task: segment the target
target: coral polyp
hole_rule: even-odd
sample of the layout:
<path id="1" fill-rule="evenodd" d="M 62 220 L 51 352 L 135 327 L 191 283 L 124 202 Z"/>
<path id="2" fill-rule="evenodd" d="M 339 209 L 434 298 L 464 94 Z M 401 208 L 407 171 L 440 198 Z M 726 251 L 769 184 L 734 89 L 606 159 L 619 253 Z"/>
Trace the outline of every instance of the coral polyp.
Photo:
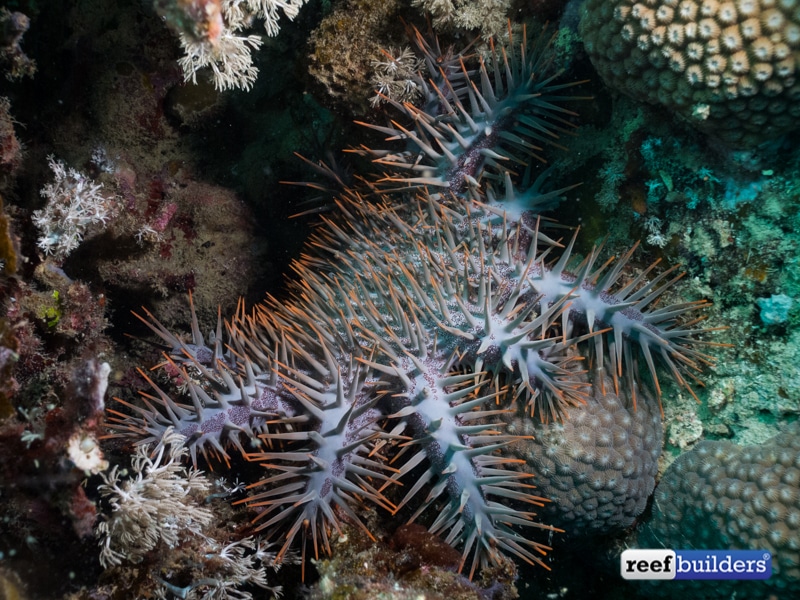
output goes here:
<path id="1" fill-rule="evenodd" d="M 411 125 L 369 126 L 408 144 L 403 151 L 359 150 L 390 170 L 361 189 L 343 188 L 294 266 L 285 301 L 271 298 L 250 311 L 241 308 L 205 341 L 193 317 L 191 342 L 184 342 L 147 313 L 144 320 L 167 347 L 166 372 L 189 399 L 177 401 L 154 380 L 140 407 L 112 414 L 115 435 L 146 442 L 156 440 L 170 427 L 185 436 L 192 460 L 217 455 L 227 460 L 232 447 L 267 471 L 240 503 L 254 511 L 253 529 L 280 545 L 279 562 L 301 538 L 302 553 L 330 553 L 332 536 L 348 521 L 374 537 L 363 506 L 420 522 L 462 551 L 460 569 L 472 578 L 479 568 L 501 565 L 507 555 L 547 569 L 544 557 L 551 547 L 536 537 L 561 530 L 540 522 L 535 511 L 547 503 L 510 449 L 530 438 L 507 427 L 515 414 L 525 421 L 557 422 L 572 410 L 594 401 L 608 366 L 615 391 L 636 401 L 644 369 L 660 400 L 662 369 L 686 390 L 711 357 L 700 350 L 706 330 L 698 324 L 705 301 L 665 303 L 680 278 L 672 268 L 655 275 L 656 264 L 637 272 L 633 265 L 634 248 L 602 263 L 600 246 L 581 258 L 575 249 L 578 233 L 551 226 L 519 202 L 523 196 L 549 203 L 558 192 L 540 190 L 541 180 L 525 190 L 527 164 L 571 126 L 562 93 L 573 84 L 556 82 L 548 40 L 515 43 L 510 32 L 508 44 L 494 46 L 472 71 L 463 55 L 457 55 L 459 68 L 442 68 L 424 87 L 432 97 L 425 109 L 389 101 Z M 437 46 L 417 43 L 424 53 Z"/>

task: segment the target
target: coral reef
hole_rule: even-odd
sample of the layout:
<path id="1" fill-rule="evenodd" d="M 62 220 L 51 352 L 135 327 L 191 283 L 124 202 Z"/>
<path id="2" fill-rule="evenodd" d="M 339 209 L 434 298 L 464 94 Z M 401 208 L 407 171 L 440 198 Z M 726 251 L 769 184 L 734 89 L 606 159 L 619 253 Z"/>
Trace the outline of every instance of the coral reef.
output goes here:
<path id="1" fill-rule="evenodd" d="M 288 598 L 622 598 L 652 590 L 611 576 L 639 530 L 662 527 L 661 515 L 645 508 L 658 475 L 696 446 L 724 438 L 725 477 L 776 446 L 768 439 L 800 415 L 799 150 L 790 137 L 740 153 L 664 115 L 663 109 L 606 89 L 576 35 L 580 1 L 433 2 L 459 19 L 487 7 L 494 16 L 470 31 L 425 16 L 410 2 L 177 0 L 43 3 L 19 0 L 7 16 L 1 69 L 30 53 L 38 73 L 0 81 L 0 262 L 0 445 L 7 459 L 0 468 L 0 590 L 33 598 L 242 598 L 274 595 L 280 585 Z M 114 202 L 114 217 L 88 228 L 76 248 L 60 257 L 37 247 L 48 202 L 39 192 L 54 181 L 49 156 Z M 753 9 L 753 1 L 696 3 L 715 18 Z M 796 588 L 795 564 L 783 563 L 774 583 Z M 645 0 L 640 8 L 691 8 L 692 2 Z M 757 3 L 763 13 L 792 11 L 788 1 Z M 786 596 L 779 586 L 755 586 L 751 596 Z M 709 482 L 718 504 L 731 490 Z M 669 470 L 663 488 L 683 495 Z M 755 505 L 735 517 L 755 524 Z M 502 29 L 495 38 L 480 38 L 488 25 Z M 102 411 L 105 385 L 115 399 Z"/>
<path id="2" fill-rule="evenodd" d="M 37 245 L 47 255 L 52 255 L 60 261 L 77 248 L 89 229 L 94 235 L 103 230 L 116 211 L 116 199 L 100 193 L 103 184 L 96 184 L 85 175 L 73 169 L 67 169 L 63 163 L 50 156 L 48 162 L 55 178 L 54 182 L 47 185 L 41 190 L 42 196 L 48 200 L 43 209 L 35 211 L 32 215 L 33 222 L 42 232 Z"/>
<path id="3" fill-rule="evenodd" d="M 793 374 L 797 358 L 796 301 L 785 323 L 767 326 L 761 319 L 758 300 L 780 294 L 798 299 L 797 229 L 799 189 L 797 184 L 798 148 L 789 139 L 746 152 L 731 152 L 700 134 L 664 118 L 663 111 L 617 94 L 605 95 L 595 86 L 600 113 L 582 112 L 581 135 L 562 140 L 570 148 L 553 166 L 552 178 L 561 182 L 566 173 L 583 172 L 584 185 L 571 194 L 579 203 L 561 203 L 557 212 L 562 219 L 579 219 L 588 238 L 606 236 L 609 247 L 617 249 L 637 238 L 644 240 L 651 235 L 644 225 L 653 217 L 661 220 L 664 247 L 642 244 L 645 256 L 683 262 L 688 273 L 683 282 L 683 293 L 715 299 L 708 311 L 710 321 L 730 327 L 724 338 L 735 343 L 730 349 L 720 350 L 720 363 L 705 376 L 706 392 L 700 395 L 702 404 L 674 390 L 664 408 L 669 431 L 665 439 L 672 456 L 704 437 L 733 439 L 740 444 L 759 443 L 775 435 L 777 426 L 800 415 L 800 394 Z"/>
<path id="4" fill-rule="evenodd" d="M 796 83 L 797 64 L 800 59 L 800 5 L 796 2 L 774 2 L 770 0 L 741 0 L 737 2 L 719 2 L 715 0 L 664 0 L 651 2 L 588 0 L 584 5 L 580 29 L 586 50 L 607 85 L 640 100 L 658 104 L 681 116 L 698 128 L 736 147 L 751 147 L 797 128 L 800 123 L 798 104 L 800 90 Z"/>
<path id="5" fill-rule="evenodd" d="M 793 597 L 800 589 L 800 548 L 798 544 L 800 524 L 800 428 L 795 422 L 782 433 L 758 446 L 740 446 L 724 441 L 703 441 L 677 459 L 664 474 L 655 492 L 653 516 L 637 535 L 639 547 L 708 549 L 723 548 L 765 550 L 772 554 L 772 577 L 764 582 L 712 582 L 684 582 L 680 585 L 656 586 L 655 592 L 662 597 L 682 597 L 701 594 L 706 598 L 728 598 L 734 589 L 752 598 Z"/>
<path id="6" fill-rule="evenodd" d="M 153 449 L 141 445 L 132 461 L 132 476 L 123 480 L 117 466 L 102 475 L 103 483 L 98 486 L 99 493 L 110 505 L 111 514 L 97 524 L 96 532 L 100 540 L 100 563 L 108 569 L 105 576 L 111 581 L 106 592 L 113 595 L 127 588 L 126 581 L 140 577 L 139 569 L 149 569 L 153 589 L 147 595 L 141 586 L 138 591 L 139 597 L 163 598 L 168 593 L 187 599 L 217 599 L 238 598 L 244 600 L 254 597 L 242 587 L 255 586 L 279 596 L 281 587 L 268 584 L 267 569 L 276 568 L 274 553 L 269 552 L 266 544 L 245 538 L 232 541 L 214 539 L 218 532 L 213 530 L 214 512 L 205 504 L 212 495 L 213 483 L 201 472 L 181 465 L 181 460 L 188 452 L 183 443 L 185 438 L 169 430 Z M 193 557 L 203 557 L 199 565 Z"/>
<path id="7" fill-rule="evenodd" d="M 92 539 L 94 525 L 97 518 L 97 507 L 82 483 L 86 478 L 107 468 L 108 464 L 100 448 L 98 438 L 101 431 L 110 366 L 91 359 L 73 367 L 68 385 L 56 395 L 51 389 L 48 409 L 36 405 L 25 408 L 15 396 L 17 416 L 5 417 L 0 425 L 0 449 L 4 458 L 16 457 L 0 463 L 0 481 L 3 485 L 0 510 L 4 516 L 0 529 L 0 558 L 28 583 L 49 578 L 38 574 L 33 556 L 49 561 L 61 560 L 76 568 L 80 562 L 87 573 L 94 571 L 95 559 L 82 551 L 82 543 Z M 70 553 L 67 558 L 55 558 L 62 552 Z"/>
<path id="8" fill-rule="evenodd" d="M 481 0 L 477 1 L 463 0 L 413 0 L 411 4 L 431 15 L 433 25 L 437 31 L 443 32 L 454 28 L 479 31 L 483 37 L 489 38 L 502 33 L 506 26 L 511 4 L 511 0 Z"/>
<path id="9" fill-rule="evenodd" d="M 373 66 L 373 61 L 385 60 L 384 50 L 391 46 L 398 46 L 387 33 L 392 30 L 390 24 L 397 18 L 401 3 L 397 0 L 388 0 L 384 2 L 373 2 L 369 0 L 346 0 L 325 17 L 310 38 L 311 51 L 308 72 L 325 90 L 326 102 L 351 114 L 362 115 L 368 112 L 370 99 L 375 93 L 375 74 L 381 69 Z"/>
<path id="10" fill-rule="evenodd" d="M 313 600 L 370 600 L 374 598 L 384 598 L 388 600 L 410 600 L 422 597 L 438 600 L 478 600 L 489 598 L 496 600 L 511 600 L 519 597 L 513 582 L 515 571 L 511 562 L 484 572 L 479 581 L 472 581 L 456 572 L 460 559 L 459 553 L 439 538 L 429 533 L 425 527 L 413 524 L 399 527 L 387 545 L 380 545 L 351 529 L 347 529 L 344 539 L 339 541 L 335 557 L 320 560 L 316 565 L 321 578 L 310 590 L 308 597 Z"/>
<path id="11" fill-rule="evenodd" d="M 235 310 L 237 296 L 247 294 L 247 286 L 269 267 L 263 252 L 265 244 L 254 240 L 254 215 L 235 191 L 209 181 L 200 181 L 186 141 L 179 136 L 182 128 L 169 114 L 169 105 L 176 89 L 201 87 L 183 84 L 174 61 L 177 49 L 170 45 L 171 36 L 153 13 L 151 22 L 137 23 L 136 6 L 120 6 L 120 23 L 113 28 L 94 23 L 80 23 L 89 39 L 90 51 L 108 57 L 109 68 L 101 68 L 94 62 L 87 69 L 89 95 L 82 94 L 84 110 L 66 113 L 49 132 L 56 146 L 65 149 L 58 157 L 97 185 L 102 185 L 102 195 L 115 198 L 115 217 L 107 222 L 103 232 L 83 241 L 60 265 L 70 277 L 79 277 L 103 288 L 103 292 L 120 300 L 113 308 L 124 313 L 146 301 L 168 325 L 186 314 L 186 292 L 192 290 L 200 319 L 212 323 L 220 306 L 227 311 Z M 208 100 L 217 101 L 220 95 L 208 86 Z M 138 25 L 131 29 L 123 24 L 133 22 Z M 31 207 L 41 210 L 40 199 Z"/>
<path id="12" fill-rule="evenodd" d="M 217 186 L 193 181 L 184 174 L 177 173 L 172 177 L 155 175 L 149 183 L 150 190 L 142 189 L 147 182 L 134 182 L 126 191 L 126 211 L 114 223 L 110 233 L 118 241 L 116 249 L 94 259 L 95 268 L 107 285 L 123 289 L 132 289 L 165 302 L 161 309 L 168 318 L 171 309 L 179 313 L 184 313 L 185 299 L 180 296 L 192 290 L 198 306 L 203 306 L 206 319 L 214 316 L 220 306 L 233 310 L 237 299 L 231 296 L 231 287 L 243 290 L 258 268 L 248 251 L 253 245 L 253 227 L 250 211 L 232 191 Z M 121 176 L 117 181 L 125 183 Z"/>
<path id="13" fill-rule="evenodd" d="M 36 71 L 36 62 L 25 54 L 21 47 L 22 39 L 30 26 L 30 20 L 27 15 L 18 11 L 12 12 L 3 6 L 0 10 L 0 66 L 5 72 L 6 78 L 13 80 L 25 77 L 33 77 Z"/>

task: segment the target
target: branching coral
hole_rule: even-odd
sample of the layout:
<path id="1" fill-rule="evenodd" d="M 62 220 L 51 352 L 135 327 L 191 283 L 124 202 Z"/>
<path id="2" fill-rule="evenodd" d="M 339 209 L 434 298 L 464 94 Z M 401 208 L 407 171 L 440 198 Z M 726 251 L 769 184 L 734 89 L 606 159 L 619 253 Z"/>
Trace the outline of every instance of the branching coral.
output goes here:
<path id="1" fill-rule="evenodd" d="M 102 229 L 113 215 L 116 209 L 115 197 L 101 194 L 102 184 L 97 184 L 85 175 L 73 169 L 69 169 L 61 162 L 51 156 L 47 160 L 56 180 L 42 188 L 41 195 L 48 200 L 45 207 L 34 212 L 32 216 L 33 222 L 42 232 L 37 245 L 46 255 L 53 255 L 57 259 L 62 259 L 78 247 L 87 231 Z"/>
<path id="2" fill-rule="evenodd" d="M 251 52 L 261 47 L 262 41 L 258 35 L 243 33 L 255 19 L 263 20 L 267 35 L 274 36 L 280 31 L 279 20 L 282 15 L 293 20 L 307 0 L 154 0 L 155 9 L 178 35 L 185 55 L 179 62 L 186 80 L 196 83 L 197 72 L 210 67 L 215 88 L 222 90 L 241 88 L 249 91 L 257 77 L 258 69 L 254 66 Z"/>
<path id="3" fill-rule="evenodd" d="M 212 484 L 201 471 L 181 466 L 181 458 L 187 454 L 183 436 L 168 428 L 150 455 L 149 447 L 140 446 L 132 462 L 133 477 L 125 480 L 118 467 L 103 475 L 104 483 L 99 486 L 100 495 L 109 503 L 111 512 L 95 529 L 101 546 L 100 561 L 106 567 L 145 564 L 152 568 L 156 597 L 166 597 L 167 592 L 184 599 L 202 599 L 252 598 L 250 593 L 240 588 L 254 586 L 279 594 L 280 588 L 268 585 L 266 569 L 274 565 L 275 555 L 267 550 L 267 545 L 248 538 L 225 543 L 213 538 L 214 512 L 203 503 L 211 495 Z M 168 576 L 152 565 L 157 555 L 160 562 L 171 567 L 169 572 L 189 569 L 193 574 L 189 585 L 174 583 L 162 578 Z M 179 569 L 183 560 L 178 558 L 180 553 L 190 553 L 190 566 Z"/>

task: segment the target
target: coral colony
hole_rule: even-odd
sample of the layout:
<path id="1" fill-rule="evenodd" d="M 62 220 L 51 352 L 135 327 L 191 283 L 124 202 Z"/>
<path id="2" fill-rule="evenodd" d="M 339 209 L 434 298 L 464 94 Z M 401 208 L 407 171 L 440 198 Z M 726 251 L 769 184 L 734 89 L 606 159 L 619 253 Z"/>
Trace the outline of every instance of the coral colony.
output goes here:
<path id="1" fill-rule="evenodd" d="M 152 389 L 135 402 L 109 411 L 113 436 L 157 444 L 171 429 L 183 436 L 193 464 L 202 459 L 232 461 L 232 450 L 265 468 L 263 478 L 250 484 L 248 496 L 239 502 L 252 510 L 254 528 L 261 539 L 276 543 L 278 564 L 296 549 L 306 558 L 330 554 L 332 539 L 346 521 L 372 536 L 362 505 L 395 514 L 402 510 L 461 551 L 460 570 L 469 577 L 510 557 L 546 568 L 547 538 L 558 529 L 535 516 L 544 503 L 523 460 L 507 451 L 530 438 L 507 427 L 515 414 L 531 422 L 557 422 L 569 411 L 593 402 L 595 386 L 629 404 L 660 401 L 662 373 L 691 394 L 701 368 L 712 361 L 703 351 L 702 301 L 669 303 L 664 300 L 680 277 L 674 267 L 657 273 L 655 264 L 637 272 L 632 260 L 636 248 L 601 263 L 599 247 L 580 258 L 575 248 L 578 231 L 570 232 L 545 223 L 535 212 L 564 190 L 543 192 L 540 181 L 531 184 L 530 166 L 572 128 L 573 113 L 565 108 L 573 85 L 558 82 L 547 32 L 531 37 L 510 28 L 506 41 L 493 40 L 489 53 L 474 62 L 462 54 L 439 54 L 437 45 L 416 34 L 416 48 L 431 74 L 414 82 L 425 98 L 415 106 L 385 98 L 398 112 L 387 126 L 367 125 L 387 136 L 384 148 L 354 148 L 384 172 L 356 187 L 342 187 L 295 267 L 287 301 L 269 300 L 248 310 L 243 306 L 205 338 L 193 316 L 190 343 L 169 331 L 146 309 L 142 319 L 169 348 L 164 368 L 183 393 L 167 391 L 149 377 Z M 117 485 L 112 475 L 104 493 Z"/>
<path id="2" fill-rule="evenodd" d="M 595 67 L 609 86 L 648 102 L 660 105 L 684 117 L 701 130 L 711 132 L 734 146 L 751 147 L 795 126 L 800 118 L 799 90 L 795 80 L 798 45 L 800 41 L 799 7 L 796 0 L 774 1 L 740 0 L 733 2 L 674 0 L 641 3 L 630 0 L 586 0 L 586 15 L 581 21 L 581 35 Z"/>

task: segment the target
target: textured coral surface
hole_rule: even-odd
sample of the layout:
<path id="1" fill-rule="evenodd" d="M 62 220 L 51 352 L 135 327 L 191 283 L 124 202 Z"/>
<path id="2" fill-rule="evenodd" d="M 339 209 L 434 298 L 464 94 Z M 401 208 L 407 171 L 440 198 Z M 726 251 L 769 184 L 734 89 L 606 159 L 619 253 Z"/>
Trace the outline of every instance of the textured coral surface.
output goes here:
<path id="1" fill-rule="evenodd" d="M 683 117 L 700 129 L 717 136 L 737 147 L 751 147 L 800 126 L 800 86 L 796 78 L 800 60 L 800 3 L 794 1 L 744 0 L 722 2 L 715 0 L 679 0 L 623 1 L 586 0 L 581 21 L 581 34 L 593 63 L 608 85 L 635 98 L 659 105 Z"/>
<path id="2" fill-rule="evenodd" d="M 712 549 L 718 548 L 763 549 L 772 553 L 772 576 L 765 584 L 746 586 L 748 597 L 769 598 L 774 594 L 788 598 L 800 592 L 800 440 L 798 424 L 793 424 L 784 432 L 758 446 L 740 446 L 724 441 L 704 441 L 677 459 L 665 473 L 654 494 L 653 517 L 639 533 L 638 542 L 641 547 Z M 733 584 L 712 585 L 696 582 L 690 587 L 710 598 L 725 598 L 733 590 Z M 687 591 L 681 588 L 669 597 L 677 597 Z M 670 595 L 669 591 L 662 587 L 661 592 Z"/>
<path id="3" fill-rule="evenodd" d="M 526 460 L 526 469 L 534 474 L 538 493 L 552 501 L 541 510 L 549 521 L 576 536 L 609 533 L 629 527 L 642 512 L 653 490 L 663 442 L 661 417 L 653 398 L 645 397 L 634 410 L 625 390 L 615 395 L 612 379 L 605 377 L 602 386 L 595 384 L 592 401 L 567 409 L 564 421 L 544 424 L 521 420 L 513 421 L 511 426 L 513 431 L 532 435 L 534 439 L 516 444 L 509 452 Z"/>

